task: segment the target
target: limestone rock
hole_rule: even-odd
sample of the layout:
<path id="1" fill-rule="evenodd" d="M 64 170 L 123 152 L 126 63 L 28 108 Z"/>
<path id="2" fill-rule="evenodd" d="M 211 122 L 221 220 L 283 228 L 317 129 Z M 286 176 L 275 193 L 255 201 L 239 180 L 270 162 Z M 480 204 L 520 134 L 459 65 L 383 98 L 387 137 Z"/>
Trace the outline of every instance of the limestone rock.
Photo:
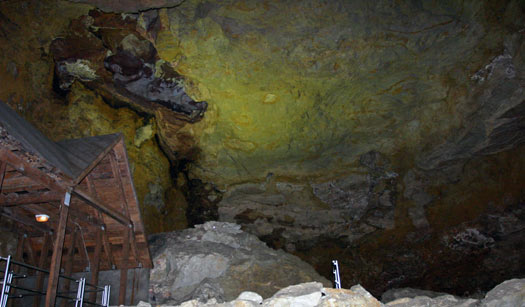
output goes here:
<path id="1" fill-rule="evenodd" d="M 386 306 L 401 307 L 421 307 L 425 306 L 448 307 L 474 307 L 478 306 L 478 301 L 474 299 L 460 299 L 455 297 L 451 295 L 445 295 L 434 298 L 423 296 L 417 296 L 414 298 L 403 298 L 395 300 L 386 304 Z"/>
<path id="2" fill-rule="evenodd" d="M 317 282 L 312 282 L 298 285 L 290 286 L 281 290 L 280 290 L 271 297 L 263 302 L 262 306 L 269 307 L 287 306 L 308 307 L 313 307 L 318 305 L 321 299 L 322 295 L 322 284 Z"/>
<path id="3" fill-rule="evenodd" d="M 387 303 L 395 300 L 401 298 L 413 298 L 419 296 L 424 296 L 428 297 L 433 298 L 440 296 L 447 295 L 446 293 L 427 290 L 418 289 L 410 288 L 394 288 L 390 289 L 382 294 L 381 299 L 382 303 Z"/>
<path id="4" fill-rule="evenodd" d="M 216 299 L 212 299 L 205 302 L 194 300 L 186 301 L 177 307 L 252 307 L 256 306 L 287 307 L 379 307 L 385 306 L 402 307 L 426 307 L 430 306 L 445 307 L 525 307 L 525 279 L 512 279 L 502 283 L 486 294 L 483 300 L 468 298 L 459 298 L 443 293 L 413 289 L 400 289 L 391 292 L 388 296 L 396 299 L 385 304 L 378 301 L 365 289 L 359 285 L 354 286 L 350 289 L 343 289 L 323 288 L 321 284 L 316 282 L 306 283 L 290 286 L 280 290 L 271 297 L 259 303 L 259 300 L 241 299 L 241 297 L 257 297 L 256 293 L 245 294 L 230 302 L 218 303 Z M 150 307 L 150 304 L 141 302 L 137 307 Z M 167 305 L 156 305 L 160 307 L 171 307 Z M 404 293 L 408 297 L 402 297 Z"/>
<path id="5" fill-rule="evenodd" d="M 481 303 L 480 307 L 525 307 L 525 279 L 511 279 L 513 280 L 508 280 L 502 283 L 487 293 L 484 300 Z"/>
<path id="6" fill-rule="evenodd" d="M 276 290 L 290 285 L 313 280 L 321 282 L 325 285 L 330 285 L 329 281 L 318 275 L 311 267 L 294 256 L 287 254 L 280 250 L 276 251 L 269 248 L 255 237 L 240 230 L 240 226 L 231 223 L 207 222 L 194 228 L 178 232 L 152 235 L 149 240 L 155 267 L 151 270 L 150 284 L 156 303 L 162 303 L 179 304 L 186 300 L 197 299 L 204 302 L 213 298 L 220 302 L 232 300 L 238 297 L 244 291 L 251 291 L 259 293 L 263 297 L 270 297 Z M 243 299 L 239 300 L 249 303 L 254 301 Z"/>

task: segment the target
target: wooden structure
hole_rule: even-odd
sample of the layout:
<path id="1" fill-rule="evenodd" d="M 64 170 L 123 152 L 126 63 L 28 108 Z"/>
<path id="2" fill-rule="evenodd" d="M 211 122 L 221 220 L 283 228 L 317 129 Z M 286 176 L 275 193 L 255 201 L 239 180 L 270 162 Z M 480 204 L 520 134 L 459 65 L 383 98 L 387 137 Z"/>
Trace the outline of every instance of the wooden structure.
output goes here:
<path id="1" fill-rule="evenodd" d="M 49 276 L 38 275 L 37 286 L 43 288 L 44 278 L 48 278 L 45 300 L 45 307 L 55 306 L 58 280 L 61 268 L 66 276 L 72 272 L 91 271 L 91 284 L 97 284 L 99 270 L 121 269 L 119 304 L 125 304 L 127 269 L 139 267 L 151 268 L 152 264 L 142 222 L 122 134 L 116 134 L 53 142 L 24 120 L 5 104 L 0 101 L 0 227 L 9 226 L 20 234 L 16 257 L 40 268 L 49 267 Z M 47 214 L 50 220 L 41 224 L 35 220 L 35 214 Z M 33 306 L 39 306 L 41 300 L 37 297 Z M 11 220 L 7 224 L 2 221 Z"/>

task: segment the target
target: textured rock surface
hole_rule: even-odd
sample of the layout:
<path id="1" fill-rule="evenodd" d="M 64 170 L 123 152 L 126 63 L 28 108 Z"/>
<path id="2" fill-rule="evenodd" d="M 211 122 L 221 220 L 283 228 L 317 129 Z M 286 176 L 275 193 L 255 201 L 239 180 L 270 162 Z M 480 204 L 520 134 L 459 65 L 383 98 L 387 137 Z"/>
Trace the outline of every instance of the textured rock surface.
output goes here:
<path id="1" fill-rule="evenodd" d="M 0 2 L 0 97 L 53 139 L 124 131 L 147 229 L 151 232 L 167 231 L 216 219 L 236 222 L 274 247 L 282 247 L 314 265 L 325 276 L 331 276 L 330 259 L 340 259 L 345 287 L 359 283 L 377 296 L 388 288 L 417 286 L 462 296 L 488 290 L 505 279 L 525 275 L 523 214 L 525 170 L 524 125 L 524 4 L 521 0 L 457 1 L 220 1 L 208 0 L 90 1 L 25 0 Z M 107 11 L 135 13 L 109 14 L 94 10 L 92 4 Z"/>
<path id="2" fill-rule="evenodd" d="M 292 286 L 282 289 L 269 298 L 261 302 L 257 300 L 243 299 L 244 293 L 235 300 L 224 303 L 218 303 L 214 298 L 205 303 L 193 300 L 182 303 L 179 307 L 195 307 L 199 306 L 216 307 L 250 307 L 255 306 L 290 307 L 379 307 L 384 306 L 407 307 L 425 307 L 429 306 L 442 307 L 487 307 L 491 306 L 512 307 L 525 307 L 525 280 L 512 279 L 504 282 L 492 290 L 482 299 L 458 298 L 451 295 L 444 294 L 434 297 L 425 296 L 407 297 L 402 297 L 390 302 L 383 304 L 376 299 L 360 285 L 354 286 L 350 289 L 341 289 L 323 288 L 320 283 L 306 283 Z M 149 303 L 141 303 L 136 307 L 152 307 Z M 411 294 L 415 293 L 418 289 L 412 289 Z M 158 307 L 170 307 L 167 305 L 161 305 Z M 420 295 L 425 292 L 419 290 Z M 247 296 L 252 297 L 253 293 Z"/>
<path id="3" fill-rule="evenodd" d="M 327 285 L 331 283 L 319 275 L 307 264 L 296 257 L 280 251 L 272 250 L 254 236 L 240 230 L 240 226 L 231 223 L 209 222 L 202 225 L 197 225 L 195 229 L 189 229 L 179 232 L 154 235 L 150 238 L 150 245 L 155 267 L 151 270 L 150 283 L 154 303 L 165 303 L 178 304 L 186 300 L 193 299 L 204 301 L 214 298 L 220 302 L 235 299 L 243 291 L 254 291 L 267 298 L 280 288 L 301 282 L 317 280 Z"/>

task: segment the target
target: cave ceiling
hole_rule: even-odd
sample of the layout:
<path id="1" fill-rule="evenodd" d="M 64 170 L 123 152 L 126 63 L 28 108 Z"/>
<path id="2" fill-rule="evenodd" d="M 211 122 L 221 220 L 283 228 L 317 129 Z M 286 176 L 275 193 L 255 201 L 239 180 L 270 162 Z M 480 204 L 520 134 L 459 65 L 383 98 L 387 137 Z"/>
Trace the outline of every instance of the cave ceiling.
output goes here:
<path id="1" fill-rule="evenodd" d="M 525 7 L 522 1 L 239 1 L 145 0 L 0 1 L 0 97 L 54 140 L 117 132 L 124 133 L 146 226 L 150 233 L 178 229 L 212 219 L 236 222 L 274 247 L 296 253 L 328 277 L 330 258 L 346 259 L 348 280 L 364 282 L 373 292 L 417 282 L 430 288 L 462 293 L 478 288 L 491 288 L 501 280 L 525 273 L 524 264 L 506 265 L 500 258 L 525 256 L 524 176 L 525 106 Z M 457 277 L 435 281 L 429 275 L 441 275 L 440 266 L 457 270 Z M 458 289 L 473 270 L 485 272 L 486 277 Z"/>

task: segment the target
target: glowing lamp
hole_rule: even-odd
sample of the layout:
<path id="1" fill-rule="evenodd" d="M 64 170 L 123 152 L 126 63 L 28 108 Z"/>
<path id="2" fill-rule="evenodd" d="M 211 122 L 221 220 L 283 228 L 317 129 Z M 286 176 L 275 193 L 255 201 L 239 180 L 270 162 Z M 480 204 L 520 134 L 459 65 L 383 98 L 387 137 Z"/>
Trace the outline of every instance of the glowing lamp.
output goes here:
<path id="1" fill-rule="evenodd" d="M 49 216 L 45 214 L 39 214 L 35 215 L 35 218 L 37 222 L 47 222 L 49 220 Z"/>

